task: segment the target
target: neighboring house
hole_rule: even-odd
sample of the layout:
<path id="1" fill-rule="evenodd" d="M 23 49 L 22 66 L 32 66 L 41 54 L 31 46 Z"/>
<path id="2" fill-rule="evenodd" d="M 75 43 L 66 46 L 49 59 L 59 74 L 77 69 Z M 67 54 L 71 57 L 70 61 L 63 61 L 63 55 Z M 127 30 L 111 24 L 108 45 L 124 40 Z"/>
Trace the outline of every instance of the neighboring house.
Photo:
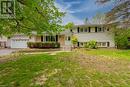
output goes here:
<path id="1" fill-rule="evenodd" d="M 64 46 L 69 46 L 73 45 L 71 43 L 71 36 L 74 35 L 77 37 L 78 41 L 77 46 L 79 47 L 83 47 L 84 45 L 84 43 L 89 42 L 87 41 L 93 40 L 97 41 L 98 47 L 115 47 L 114 39 L 114 35 L 110 32 L 110 28 L 104 27 L 106 26 L 98 25 L 77 25 L 75 26 L 74 27 L 74 28 L 69 30 L 69 29 L 62 32 L 60 34 L 51 36 L 52 35 L 44 34 L 43 36 L 39 36 L 35 34 L 34 34 L 31 36 L 26 36 L 22 34 L 18 34 L 13 36 L 13 37 L 7 39 L 7 38 L 2 41 L 1 40 L 1 44 L 3 41 L 6 45 L 6 47 L 11 48 L 27 48 L 27 42 L 45 42 L 56 41 L 60 43 L 61 47 Z"/>
<path id="2" fill-rule="evenodd" d="M 0 36 L 0 48 L 5 48 L 7 45 L 7 38 L 4 36 Z"/>

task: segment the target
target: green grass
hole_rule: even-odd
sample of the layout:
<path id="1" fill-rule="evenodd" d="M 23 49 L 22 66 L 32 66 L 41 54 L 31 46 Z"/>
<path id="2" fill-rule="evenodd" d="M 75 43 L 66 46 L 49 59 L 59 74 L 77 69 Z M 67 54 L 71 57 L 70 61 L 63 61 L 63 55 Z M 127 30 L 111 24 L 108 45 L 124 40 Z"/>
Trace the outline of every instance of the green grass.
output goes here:
<path id="1" fill-rule="evenodd" d="M 0 65 L 0 87 L 130 87 L 130 71 L 128 66 L 130 66 L 130 61 L 125 61 L 127 60 L 122 61 L 118 60 L 112 60 L 100 58 L 91 58 L 88 56 L 83 55 L 78 52 L 71 52 L 69 53 L 58 53 L 58 54 L 54 56 L 46 54 L 25 55 L 20 56 L 17 61 L 12 61 L 1 64 Z"/>
<path id="2" fill-rule="evenodd" d="M 57 56 L 53 56 L 42 54 L 40 55 L 25 55 L 20 57 L 22 58 L 18 60 L 13 62 L 9 62 L 4 64 L 0 64 L 0 87 L 41 87 L 37 80 L 41 79 L 42 82 L 41 83 L 45 81 L 43 80 L 47 78 L 47 80 L 44 85 L 47 87 L 57 87 L 58 85 L 62 87 L 63 86 L 64 86 L 68 87 L 69 85 L 68 83 L 70 78 L 70 80 L 73 79 L 78 80 L 78 79 L 84 78 L 84 71 L 82 68 L 80 71 L 80 67 L 74 62 L 71 62 L 67 60 L 64 60 L 64 58 L 60 58 Z M 42 76 L 43 76 L 44 74 L 45 78 L 39 77 Z M 83 81 L 79 81 L 79 83 L 85 84 L 81 82 Z M 78 84 L 78 81 L 75 84 L 75 85 Z M 61 54 L 58 56 L 60 56 Z M 75 78 L 76 76 L 76 79 Z"/>
<path id="3" fill-rule="evenodd" d="M 124 50 L 110 49 L 94 49 L 92 50 L 86 50 L 86 54 L 87 54 L 91 55 L 89 54 L 94 55 L 106 56 L 110 57 L 121 58 L 129 59 L 130 61 L 130 50 Z"/>

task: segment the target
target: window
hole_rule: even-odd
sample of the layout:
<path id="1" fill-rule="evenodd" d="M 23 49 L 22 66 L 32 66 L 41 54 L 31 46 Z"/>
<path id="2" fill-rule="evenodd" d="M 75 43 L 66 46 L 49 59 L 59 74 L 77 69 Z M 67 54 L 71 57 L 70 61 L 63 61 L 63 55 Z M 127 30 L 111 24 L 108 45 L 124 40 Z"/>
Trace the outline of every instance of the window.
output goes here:
<path id="1" fill-rule="evenodd" d="M 99 27 L 94 31 L 97 32 L 95 31 L 100 32 L 104 32 L 104 28 Z"/>
<path id="2" fill-rule="evenodd" d="M 84 47 L 84 43 L 82 42 L 80 42 L 79 45 L 80 47 Z"/>
<path id="3" fill-rule="evenodd" d="M 46 42 L 52 41 L 56 41 L 56 36 L 46 36 Z"/>
<path id="4" fill-rule="evenodd" d="M 106 42 L 102 42 L 102 46 L 106 46 Z"/>
<path id="5" fill-rule="evenodd" d="M 103 30 L 100 28 L 98 28 L 98 32 L 101 32 Z"/>
<path id="6" fill-rule="evenodd" d="M 89 29 L 85 28 L 84 32 L 88 32 L 88 30 Z"/>
<path id="7" fill-rule="evenodd" d="M 91 27 L 87 27 L 89 28 L 88 32 L 91 32 Z"/>
<path id="8" fill-rule="evenodd" d="M 109 28 L 106 30 L 109 31 Z"/>
<path id="9" fill-rule="evenodd" d="M 66 36 L 66 40 L 69 41 L 71 40 L 71 37 L 70 36 Z"/>
<path id="10" fill-rule="evenodd" d="M 97 43 L 98 47 L 107 47 L 107 42 L 99 42 Z"/>
<path id="11" fill-rule="evenodd" d="M 78 26 L 77 31 L 79 34 L 79 29 L 80 29 Z"/>
<path id="12" fill-rule="evenodd" d="M 50 36 L 46 36 L 46 41 L 51 41 L 51 37 Z"/>
<path id="13" fill-rule="evenodd" d="M 70 31 L 71 32 L 73 32 L 71 28 Z"/>
<path id="14" fill-rule="evenodd" d="M 81 27 L 80 32 L 83 32 L 83 28 L 82 29 Z"/>

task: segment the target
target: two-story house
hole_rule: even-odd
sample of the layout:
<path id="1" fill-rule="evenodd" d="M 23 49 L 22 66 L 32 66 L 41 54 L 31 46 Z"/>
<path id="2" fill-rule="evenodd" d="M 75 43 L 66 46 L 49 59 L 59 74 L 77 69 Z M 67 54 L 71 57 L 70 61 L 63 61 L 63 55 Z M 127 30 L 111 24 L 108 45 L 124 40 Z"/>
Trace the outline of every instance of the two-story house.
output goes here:
<path id="1" fill-rule="evenodd" d="M 27 46 L 27 42 L 46 42 L 55 41 L 60 43 L 61 47 L 64 46 L 72 46 L 71 41 L 71 36 L 74 35 L 77 37 L 78 41 L 77 46 L 79 47 L 83 47 L 85 43 L 91 40 L 93 40 L 97 41 L 98 47 L 115 47 L 114 39 L 114 35 L 110 32 L 110 28 L 106 27 L 102 25 L 77 25 L 72 28 L 73 29 L 68 29 L 62 32 L 57 35 L 52 35 L 54 36 L 47 34 L 44 33 L 42 36 L 39 36 L 35 33 L 32 34 L 32 36 L 28 36 L 21 34 L 17 34 L 10 38 L 6 38 L 4 39 L 4 44 L 7 44 L 2 46 L 5 46 L 9 48 L 28 48 Z M 0 43 L 2 43 L 3 41 L 0 40 Z"/>
<path id="2" fill-rule="evenodd" d="M 63 41 L 64 41 L 64 44 L 62 43 L 61 45 L 71 45 L 71 36 L 74 35 L 77 37 L 78 41 L 77 46 L 80 47 L 84 47 L 85 43 L 92 40 L 98 41 L 97 42 L 98 47 L 115 47 L 114 36 L 114 34 L 112 33 L 110 28 L 105 26 L 106 25 L 75 25 L 77 26 L 73 26 L 75 27 L 69 30 L 64 31 L 62 34 L 65 38 Z"/>

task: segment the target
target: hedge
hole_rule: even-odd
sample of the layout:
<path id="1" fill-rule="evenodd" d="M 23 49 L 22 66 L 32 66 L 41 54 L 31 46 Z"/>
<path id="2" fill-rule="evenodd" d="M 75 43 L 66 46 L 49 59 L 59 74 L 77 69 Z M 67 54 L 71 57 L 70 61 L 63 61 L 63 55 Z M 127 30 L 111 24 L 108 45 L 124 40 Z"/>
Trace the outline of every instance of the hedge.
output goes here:
<path id="1" fill-rule="evenodd" d="M 60 43 L 56 42 L 28 42 L 27 44 L 29 48 L 60 48 Z"/>

